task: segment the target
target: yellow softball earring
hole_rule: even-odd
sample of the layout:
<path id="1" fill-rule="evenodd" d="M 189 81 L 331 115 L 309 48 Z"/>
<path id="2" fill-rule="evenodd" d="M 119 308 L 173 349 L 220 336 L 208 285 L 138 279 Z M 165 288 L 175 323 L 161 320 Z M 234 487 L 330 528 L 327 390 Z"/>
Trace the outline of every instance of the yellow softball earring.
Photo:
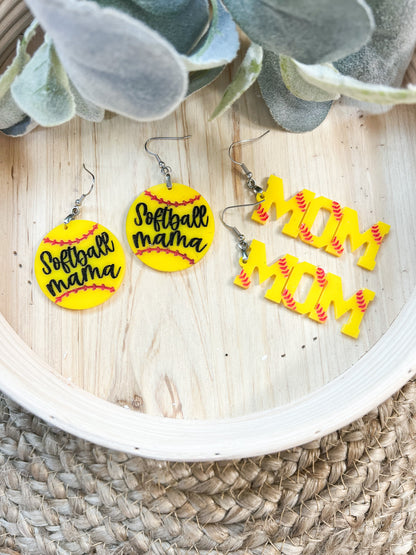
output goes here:
<path id="1" fill-rule="evenodd" d="M 126 233 L 129 244 L 134 254 L 144 263 L 154 269 L 166 272 L 172 272 L 188 268 L 201 260 L 208 251 L 213 239 L 215 228 L 213 213 L 207 202 L 199 192 L 188 186 L 171 182 L 171 168 L 162 161 L 158 154 L 149 150 L 148 145 L 152 140 L 187 140 L 191 135 L 180 137 L 152 137 L 146 141 L 144 147 L 147 153 L 155 157 L 166 182 L 146 189 L 134 200 L 128 212 L 126 223 Z"/>
<path id="2" fill-rule="evenodd" d="M 59 306 L 70 309 L 86 309 L 99 305 L 111 297 L 121 284 L 125 271 L 125 257 L 121 245 L 114 235 L 105 227 L 95 222 L 86 220 L 74 220 L 80 214 L 80 208 L 85 198 L 91 193 L 95 183 L 95 176 L 83 165 L 84 169 L 91 175 L 92 181 L 89 191 L 76 199 L 71 212 L 64 220 L 64 222 L 53 229 L 42 239 L 35 256 L 34 270 L 37 281 L 44 294 L 52 301 Z"/>

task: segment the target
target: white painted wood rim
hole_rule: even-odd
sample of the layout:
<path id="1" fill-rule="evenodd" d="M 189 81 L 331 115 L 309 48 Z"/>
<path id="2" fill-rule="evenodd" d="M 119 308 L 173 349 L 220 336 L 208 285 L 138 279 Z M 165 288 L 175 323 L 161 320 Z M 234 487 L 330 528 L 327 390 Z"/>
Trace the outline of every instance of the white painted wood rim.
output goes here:
<path id="1" fill-rule="evenodd" d="M 107 447 L 142 456 L 166 460 L 189 461 L 237 458 L 266 454 L 303 444 L 333 431 L 363 415 L 385 400 L 403 385 L 416 371 L 416 289 L 385 335 L 351 368 L 325 386 L 292 404 L 235 418 L 216 420 L 186 420 L 165 418 L 141 414 L 118 406 L 94 396 L 58 377 L 21 339 L 1 316 L 0 323 L 0 388 L 14 400 L 51 424 L 78 436 Z"/>

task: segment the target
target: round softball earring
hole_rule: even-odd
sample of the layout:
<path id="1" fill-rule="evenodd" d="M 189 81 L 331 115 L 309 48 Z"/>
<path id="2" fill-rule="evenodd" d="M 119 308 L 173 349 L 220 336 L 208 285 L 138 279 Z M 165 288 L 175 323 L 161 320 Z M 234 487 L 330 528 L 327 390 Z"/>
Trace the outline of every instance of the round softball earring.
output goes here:
<path id="1" fill-rule="evenodd" d="M 109 299 L 121 284 L 125 271 L 125 257 L 121 245 L 115 236 L 105 227 L 95 222 L 75 219 L 79 214 L 82 202 L 91 192 L 95 183 L 95 176 L 83 165 L 84 169 L 92 176 L 92 183 L 89 191 L 76 199 L 71 212 L 64 220 L 64 222 L 53 229 L 44 237 L 36 252 L 34 265 L 35 275 L 39 285 L 44 294 L 52 301 L 59 306 L 70 309 L 87 309 L 98 305 Z"/>
<path id="2" fill-rule="evenodd" d="M 166 272 L 172 272 L 185 269 L 192 266 L 203 258 L 207 252 L 212 242 L 215 229 L 214 218 L 210 206 L 200 193 L 188 186 L 171 181 L 171 168 L 165 164 L 157 154 L 148 150 L 148 144 L 153 140 L 183 140 L 191 137 L 188 135 L 183 137 L 152 137 L 147 140 L 144 147 L 147 152 L 156 158 L 160 169 L 165 178 L 165 182 L 145 189 L 133 202 L 128 212 L 126 223 L 126 233 L 129 244 L 134 254 L 144 263 L 154 269 Z"/>

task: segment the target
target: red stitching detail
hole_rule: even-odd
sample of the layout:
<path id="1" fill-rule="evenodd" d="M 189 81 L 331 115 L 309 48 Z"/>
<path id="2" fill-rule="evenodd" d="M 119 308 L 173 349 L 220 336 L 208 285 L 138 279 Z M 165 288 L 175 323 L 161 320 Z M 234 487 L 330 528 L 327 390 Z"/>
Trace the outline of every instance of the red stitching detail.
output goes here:
<path id="1" fill-rule="evenodd" d="M 302 191 L 300 191 L 295 197 L 297 203 L 299 208 L 302 212 L 305 212 L 307 207 L 307 205 Z"/>
<path id="2" fill-rule="evenodd" d="M 281 272 L 285 277 L 288 277 L 290 272 L 290 270 L 288 266 L 287 261 L 285 257 L 283 257 L 277 261 Z"/>
<path id="3" fill-rule="evenodd" d="M 244 270 L 243 268 L 238 276 L 243 286 L 247 288 L 251 283 L 251 282 L 246 273 Z"/>
<path id="4" fill-rule="evenodd" d="M 327 283 L 325 271 L 320 267 L 317 267 L 316 272 L 316 279 L 319 286 L 323 288 Z"/>
<path id="5" fill-rule="evenodd" d="M 62 246 L 67 245 L 78 244 L 82 241 L 86 239 L 90 236 L 94 234 L 94 233 L 98 227 L 98 224 L 94 224 L 94 226 L 86 233 L 80 237 L 75 239 L 66 241 L 62 240 L 50 239 L 49 237 L 45 237 L 43 240 L 44 243 L 47 243 L 53 245 L 57 245 Z"/>
<path id="6" fill-rule="evenodd" d="M 263 206 L 259 205 L 256 211 L 258 215 L 262 222 L 266 222 L 269 217 L 268 213 L 264 210 Z"/>
<path id="7" fill-rule="evenodd" d="M 95 290 L 98 289 L 104 290 L 108 290 L 113 293 L 115 292 L 115 288 L 111 286 L 111 287 L 106 286 L 103 284 L 100 285 L 94 284 L 90 285 L 86 285 L 67 291 L 58 297 L 57 296 L 54 302 L 57 303 L 62 302 L 63 298 L 68 296 L 72 293 L 77 293 L 80 291 L 86 291 L 89 289 Z"/>
<path id="8" fill-rule="evenodd" d="M 364 295 L 363 290 L 360 290 L 356 293 L 355 297 L 356 296 L 357 305 L 359 308 L 363 313 L 366 311 L 367 307 L 367 303 L 366 303 Z"/>
<path id="9" fill-rule="evenodd" d="M 292 310 L 296 310 L 296 302 L 293 297 L 287 289 L 286 288 L 282 291 L 282 295 L 285 302 L 285 305 Z"/>
<path id="10" fill-rule="evenodd" d="M 299 226 L 299 229 L 302 237 L 304 240 L 309 242 L 313 240 L 313 236 L 308 227 L 303 223 Z"/>
<path id="11" fill-rule="evenodd" d="M 195 264 L 195 260 L 190 258 L 186 255 L 177 251 L 165 248 L 155 247 L 149 247 L 145 249 L 141 249 L 137 250 L 135 254 L 136 256 L 141 255 L 147 252 L 148 253 L 152 252 L 161 253 L 172 254 L 175 256 L 179 256 L 184 259 L 188 261 L 190 265 L 191 265 Z"/>
<path id="12" fill-rule="evenodd" d="M 144 194 L 148 196 L 153 200 L 157 201 L 160 204 L 165 204 L 169 206 L 179 207 L 180 206 L 185 206 L 188 204 L 192 204 L 201 198 L 200 194 L 197 195 L 193 198 L 179 202 L 177 201 L 173 202 L 169 200 L 165 200 L 162 198 L 160 198 L 153 194 L 148 190 L 144 190 Z"/>
<path id="13" fill-rule="evenodd" d="M 322 323 L 326 321 L 327 319 L 327 314 L 320 304 L 319 303 L 315 306 L 315 310 L 319 320 Z"/>
<path id="14" fill-rule="evenodd" d="M 343 215 L 342 209 L 341 206 L 338 202 L 334 201 L 332 203 L 332 211 L 336 220 L 339 221 L 342 219 Z"/>
<path id="15" fill-rule="evenodd" d="M 371 228 L 371 232 L 374 239 L 377 244 L 380 245 L 383 239 L 383 237 L 380 232 L 380 230 L 378 224 L 374 224 Z"/>
<path id="16" fill-rule="evenodd" d="M 341 255 L 344 251 L 344 249 L 342 245 L 338 239 L 334 236 L 331 241 L 331 245 L 338 254 Z"/>

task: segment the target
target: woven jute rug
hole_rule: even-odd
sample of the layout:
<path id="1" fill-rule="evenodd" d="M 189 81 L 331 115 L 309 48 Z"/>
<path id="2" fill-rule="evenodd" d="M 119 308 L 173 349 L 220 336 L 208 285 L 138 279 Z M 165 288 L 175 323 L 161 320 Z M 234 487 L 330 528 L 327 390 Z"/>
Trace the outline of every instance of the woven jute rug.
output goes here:
<path id="1" fill-rule="evenodd" d="M 400 392 L 363 418 L 340 430 L 312 443 L 272 455 L 242 460 L 192 464 L 163 462 L 135 457 L 100 447 L 51 427 L 27 412 L 4 396 L 0 396 L 0 554 L 205 554 L 218 553 L 267 555 L 328 554 L 403 554 L 415 552 L 416 524 L 415 464 L 416 460 L 416 381 L 410 381 Z"/>

